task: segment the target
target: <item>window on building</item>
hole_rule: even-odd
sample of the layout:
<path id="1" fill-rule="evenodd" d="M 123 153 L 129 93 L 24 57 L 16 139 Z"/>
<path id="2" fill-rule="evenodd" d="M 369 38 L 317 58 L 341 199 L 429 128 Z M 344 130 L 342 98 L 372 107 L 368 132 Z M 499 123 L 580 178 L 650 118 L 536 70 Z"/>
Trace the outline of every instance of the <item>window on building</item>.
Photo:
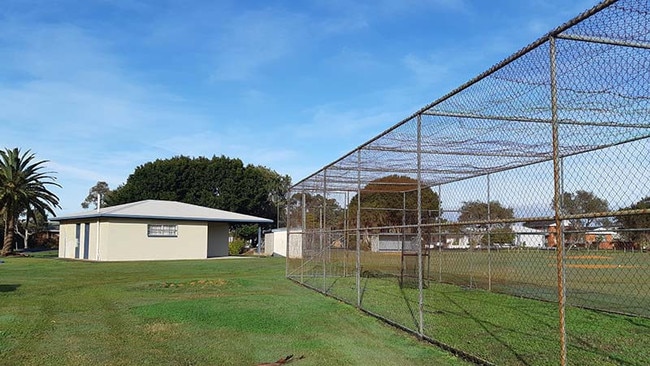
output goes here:
<path id="1" fill-rule="evenodd" d="M 150 224 L 149 223 L 147 233 L 149 237 L 177 237 L 177 225 Z"/>

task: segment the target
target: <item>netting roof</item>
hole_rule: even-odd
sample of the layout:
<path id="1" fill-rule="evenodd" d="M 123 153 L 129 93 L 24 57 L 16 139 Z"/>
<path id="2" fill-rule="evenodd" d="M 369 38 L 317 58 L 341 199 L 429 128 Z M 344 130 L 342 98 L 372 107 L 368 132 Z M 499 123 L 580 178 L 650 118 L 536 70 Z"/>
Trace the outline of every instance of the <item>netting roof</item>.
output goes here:
<path id="1" fill-rule="evenodd" d="M 427 186 L 434 186 L 550 160 L 553 156 L 553 123 L 557 122 L 558 151 L 560 156 L 570 156 L 650 137 L 650 1 L 645 0 L 606 1 L 559 27 L 462 86 L 418 111 L 324 168 L 294 185 L 293 190 L 308 191 L 322 191 L 325 186 L 331 191 L 353 191 L 378 178 L 394 174 L 419 179 Z"/>

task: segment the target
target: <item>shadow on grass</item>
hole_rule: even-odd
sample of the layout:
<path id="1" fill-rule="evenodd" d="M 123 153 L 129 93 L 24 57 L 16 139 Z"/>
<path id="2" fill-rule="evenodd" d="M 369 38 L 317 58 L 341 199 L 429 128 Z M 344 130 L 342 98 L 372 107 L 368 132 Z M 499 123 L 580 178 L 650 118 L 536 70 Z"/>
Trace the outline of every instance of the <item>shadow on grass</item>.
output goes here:
<path id="1" fill-rule="evenodd" d="M 410 314 L 413 322 L 413 323 L 417 329 L 419 321 L 415 311 L 411 305 L 407 295 L 403 287 L 400 287 L 400 291 L 409 311 Z"/>
<path id="2" fill-rule="evenodd" d="M 573 348 L 598 355 L 605 359 L 613 361 L 618 365 L 631 365 L 629 366 L 642 365 L 639 363 L 631 362 L 623 359 L 600 348 L 594 345 L 589 341 L 581 337 L 568 335 L 568 338 L 576 340 L 577 344 L 568 344 L 568 348 Z M 570 356 L 570 349 L 569 351 L 569 358 Z"/>
<path id="3" fill-rule="evenodd" d="M 405 289 L 397 284 L 400 290 L 400 294 L 398 295 L 392 291 L 383 291 L 376 288 L 369 288 L 368 286 L 371 281 L 375 281 L 393 279 L 397 279 L 396 277 L 388 275 L 386 276 L 370 276 L 366 273 L 361 280 L 362 282 L 361 299 L 362 308 L 368 309 L 368 307 L 363 305 L 364 301 L 365 295 L 371 291 L 382 294 L 384 296 L 389 296 L 394 298 L 403 300 L 408 310 L 408 312 L 412 321 L 412 329 L 418 329 L 418 325 L 419 323 L 417 310 L 413 307 Z M 390 315 L 386 314 L 382 314 L 392 320 L 397 320 L 395 319 L 391 319 Z M 407 324 L 401 324 L 408 328 Z"/>
<path id="4" fill-rule="evenodd" d="M 336 284 L 339 280 L 339 278 L 335 278 L 334 281 L 332 281 L 328 287 L 324 289 L 324 292 L 328 294 L 330 294 L 332 290 Z"/>
<path id="5" fill-rule="evenodd" d="M 480 328 L 492 342 L 500 344 L 506 352 L 510 353 L 516 359 L 518 364 L 529 365 L 539 362 L 529 354 L 522 353 L 516 344 L 512 343 L 507 335 L 498 334 L 502 330 L 533 339 L 542 340 L 547 344 L 559 347 L 559 339 L 555 339 L 551 332 L 545 335 L 541 328 L 552 329 L 557 326 L 548 321 L 548 318 L 529 309 L 502 304 L 503 310 L 514 313 L 518 317 L 531 319 L 531 323 L 538 325 L 533 329 L 527 330 L 505 325 L 481 315 L 477 315 L 475 310 L 460 302 L 448 293 L 438 292 L 440 296 L 444 297 L 446 302 L 453 305 L 456 311 L 450 312 L 470 320 Z M 633 360 L 627 359 L 609 349 L 604 343 L 596 342 L 589 337 L 590 331 L 586 329 L 581 331 L 569 331 L 567 338 L 569 353 L 569 358 L 574 357 L 574 362 L 580 364 L 585 357 L 572 352 L 578 351 L 598 357 L 603 361 L 612 362 L 618 365 L 639 365 L 644 364 Z M 625 319 L 634 326 L 646 328 L 648 327 L 643 320 L 636 318 Z M 603 317 L 614 317 L 618 320 L 622 320 L 627 317 L 593 311 L 594 316 Z M 426 312 L 435 313 L 430 311 Z"/>
<path id="6" fill-rule="evenodd" d="M 0 293 L 11 292 L 15 291 L 22 285 L 18 284 L 0 284 Z"/>
<path id="7" fill-rule="evenodd" d="M 637 362 L 624 359 L 617 355 L 605 344 L 594 344 L 587 333 L 581 332 L 586 335 L 576 335 L 577 332 L 570 329 L 569 328 L 567 338 L 568 336 L 569 342 L 568 347 L 597 355 L 603 358 L 614 362 L 618 365 L 638 365 L 647 364 L 644 362 Z M 604 313 L 597 310 L 585 309 L 587 310 L 581 310 L 594 316 L 586 319 L 598 319 L 594 317 L 601 317 L 609 320 L 624 321 L 635 327 L 645 328 L 647 330 L 650 326 L 643 319 L 626 315 L 619 315 L 608 313 Z M 572 324 L 568 322 L 568 327 L 571 328 Z"/>
<path id="8" fill-rule="evenodd" d="M 445 293 L 441 293 L 445 298 L 458 309 L 460 309 L 464 315 L 473 321 L 478 325 L 493 339 L 514 355 L 515 358 L 523 365 L 530 365 L 529 361 L 527 360 L 510 345 L 506 341 L 490 330 L 487 324 L 493 327 L 501 327 L 496 324 L 483 320 L 479 318 L 474 315 L 461 304 L 450 297 Z"/>

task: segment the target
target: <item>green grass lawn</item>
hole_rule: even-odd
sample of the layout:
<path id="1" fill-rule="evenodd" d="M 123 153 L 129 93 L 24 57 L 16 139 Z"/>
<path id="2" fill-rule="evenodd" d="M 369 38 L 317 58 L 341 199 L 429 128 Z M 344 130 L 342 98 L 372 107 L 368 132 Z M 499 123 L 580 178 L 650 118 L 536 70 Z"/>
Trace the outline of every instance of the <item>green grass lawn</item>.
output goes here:
<path id="1" fill-rule="evenodd" d="M 359 312 L 352 307 L 299 286 L 284 278 L 284 259 L 258 258 L 188 261 L 98 263 L 60 260 L 46 255 L 38 257 L 3 258 L 5 263 L 0 264 L 0 365 L 254 365 L 261 362 L 270 362 L 289 354 L 304 355 L 304 359 L 293 362 L 297 366 L 320 365 L 457 365 L 465 363 L 436 348 L 420 341 Z"/>
<path id="2" fill-rule="evenodd" d="M 552 302 L 556 296 L 555 284 L 554 251 L 518 251 L 493 253 L 493 292 L 486 291 L 487 252 L 442 252 L 442 257 L 432 257 L 429 287 L 424 290 L 424 334 L 455 348 L 501 365 L 555 365 L 559 363 L 559 325 L 557 304 Z M 597 253 L 572 253 L 569 259 L 567 287 L 569 304 L 609 308 L 613 310 L 628 309 L 644 315 L 650 314 L 650 254 L 644 253 L 601 252 Z M 569 364 L 578 365 L 647 365 L 650 358 L 650 319 L 612 314 L 568 306 L 566 310 L 566 324 Z M 416 288 L 400 288 L 398 281 L 400 255 L 362 252 L 361 265 L 367 275 L 361 281 L 362 307 L 412 329 L 418 328 L 418 292 Z M 357 294 L 352 261 L 344 262 L 335 254 L 321 259 L 292 261 L 293 277 L 355 305 Z M 546 298 L 548 302 L 497 293 L 497 291 L 528 297 Z M 437 283 L 438 278 L 461 286 Z M 323 262 L 328 275 L 323 279 Z M 442 271 L 438 271 L 439 263 L 443 263 Z"/>

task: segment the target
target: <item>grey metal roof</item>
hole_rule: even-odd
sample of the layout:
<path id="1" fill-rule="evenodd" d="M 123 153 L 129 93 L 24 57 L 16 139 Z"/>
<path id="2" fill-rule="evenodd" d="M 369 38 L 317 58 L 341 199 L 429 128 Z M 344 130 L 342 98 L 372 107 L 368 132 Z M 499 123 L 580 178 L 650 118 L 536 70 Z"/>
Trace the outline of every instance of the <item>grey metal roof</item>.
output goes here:
<path id="1" fill-rule="evenodd" d="M 274 220 L 221 210 L 174 201 L 152 200 L 146 200 L 115 206 L 103 208 L 99 210 L 85 211 L 67 215 L 58 216 L 52 219 L 52 221 L 62 221 L 105 217 L 106 218 L 122 218 L 163 219 L 193 221 L 226 222 L 235 223 L 270 223 Z"/>

